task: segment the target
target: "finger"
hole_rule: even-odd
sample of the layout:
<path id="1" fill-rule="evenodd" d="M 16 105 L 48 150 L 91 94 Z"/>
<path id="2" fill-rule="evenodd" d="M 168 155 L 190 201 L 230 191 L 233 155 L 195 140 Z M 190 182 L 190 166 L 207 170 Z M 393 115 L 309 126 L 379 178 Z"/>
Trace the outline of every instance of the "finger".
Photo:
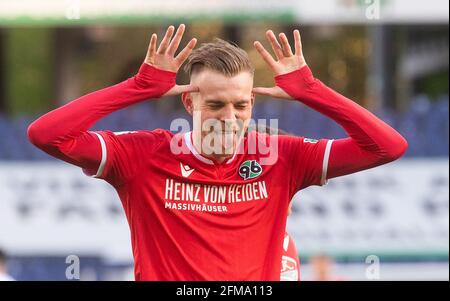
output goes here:
<path id="1" fill-rule="evenodd" d="M 276 98 L 287 99 L 292 99 L 292 97 L 284 91 L 284 90 L 277 86 L 271 88 L 257 87 L 252 89 L 252 92 L 255 94 L 268 96 Z"/>
<path id="2" fill-rule="evenodd" d="M 259 41 L 255 41 L 254 44 L 255 47 L 266 63 L 274 70 L 275 70 L 276 66 L 276 62 L 272 56 L 264 47 Z"/>
<path id="3" fill-rule="evenodd" d="M 168 54 L 173 56 L 178 48 L 183 36 L 185 29 L 185 25 L 183 24 L 181 24 L 178 28 L 173 39 L 169 45 L 167 49 L 167 52 Z"/>
<path id="4" fill-rule="evenodd" d="M 291 48 L 289 44 L 289 42 L 285 34 L 284 33 L 280 33 L 279 36 L 281 43 L 284 56 L 288 57 L 293 56 L 293 54 Z"/>
<path id="5" fill-rule="evenodd" d="M 199 87 L 191 85 L 176 85 L 169 90 L 169 91 L 164 94 L 164 96 L 174 96 L 179 95 L 183 93 L 195 92 L 199 92 Z"/>
<path id="6" fill-rule="evenodd" d="M 154 62 L 154 57 L 156 52 L 157 36 L 156 34 L 152 34 L 150 41 L 146 58 L 145 62 L 151 64 L 155 63 Z"/>
<path id="7" fill-rule="evenodd" d="M 198 86 L 190 85 L 176 85 L 177 89 L 176 90 L 180 93 L 198 92 L 199 92 L 199 88 Z"/>
<path id="8" fill-rule="evenodd" d="M 266 33 L 266 36 L 270 43 L 275 54 L 278 59 L 279 60 L 283 58 L 284 57 L 282 48 L 281 47 L 277 40 L 275 35 L 272 30 L 268 30 Z"/>
<path id="9" fill-rule="evenodd" d="M 295 49 L 295 55 L 300 56 L 302 55 L 302 47 L 301 38 L 299 30 L 294 30 Z"/>
<path id="10" fill-rule="evenodd" d="M 164 54 L 169 44 L 174 32 L 174 26 L 169 26 L 163 39 L 157 51 L 158 54 Z"/>
<path id="11" fill-rule="evenodd" d="M 185 47 L 176 57 L 175 59 L 177 62 L 180 67 L 187 58 L 194 48 L 197 42 L 197 39 L 193 38 Z"/>
<path id="12" fill-rule="evenodd" d="M 255 87 L 257 88 L 253 88 L 252 91 L 254 94 L 261 95 L 271 96 L 275 96 L 276 91 L 275 91 L 274 87 L 270 88 L 264 87 Z"/>

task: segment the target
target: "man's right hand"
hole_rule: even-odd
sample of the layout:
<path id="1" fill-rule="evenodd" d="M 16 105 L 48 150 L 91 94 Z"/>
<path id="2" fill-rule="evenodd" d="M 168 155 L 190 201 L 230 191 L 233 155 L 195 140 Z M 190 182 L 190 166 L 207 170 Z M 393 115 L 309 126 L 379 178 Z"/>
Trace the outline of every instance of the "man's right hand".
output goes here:
<path id="1" fill-rule="evenodd" d="M 192 51 L 198 41 L 195 38 L 191 39 L 187 45 L 183 48 L 177 56 L 174 56 L 180 44 L 185 29 L 185 25 L 181 23 L 173 37 L 175 29 L 174 26 L 169 26 L 162 41 L 156 50 L 157 42 L 157 34 L 152 34 L 146 57 L 144 63 L 145 63 L 159 69 L 176 73 Z M 198 87 L 190 85 L 176 85 L 162 96 L 172 96 L 181 94 L 187 92 L 198 92 Z"/>

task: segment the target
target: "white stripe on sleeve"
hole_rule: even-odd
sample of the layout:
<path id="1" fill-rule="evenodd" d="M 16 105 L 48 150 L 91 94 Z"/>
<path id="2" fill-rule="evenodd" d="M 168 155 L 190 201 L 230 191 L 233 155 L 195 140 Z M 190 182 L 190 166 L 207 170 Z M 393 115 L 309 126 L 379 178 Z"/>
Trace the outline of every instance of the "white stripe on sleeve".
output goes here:
<path id="1" fill-rule="evenodd" d="M 99 139 L 101 147 L 102 152 L 102 156 L 100 164 L 96 174 L 91 177 L 98 178 L 102 175 L 102 174 L 105 167 L 107 157 L 107 153 L 106 144 L 103 137 L 98 133 L 97 132 L 93 132 Z"/>
<path id="2" fill-rule="evenodd" d="M 327 178 L 326 180 L 328 166 L 329 158 L 332 144 L 334 140 L 328 140 L 326 146 L 324 153 L 323 163 L 322 170 L 321 185 L 326 185 L 327 183 Z"/>

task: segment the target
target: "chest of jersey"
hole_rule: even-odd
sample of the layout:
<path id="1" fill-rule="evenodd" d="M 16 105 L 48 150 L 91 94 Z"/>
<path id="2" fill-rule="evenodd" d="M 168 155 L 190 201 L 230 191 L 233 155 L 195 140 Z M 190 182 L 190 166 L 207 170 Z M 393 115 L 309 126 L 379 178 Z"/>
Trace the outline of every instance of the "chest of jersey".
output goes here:
<path id="1" fill-rule="evenodd" d="M 239 155 L 231 163 L 215 164 L 207 164 L 198 160 L 190 154 L 175 156 L 166 156 L 162 153 L 156 153 L 145 169 L 140 180 L 140 187 L 147 192 L 158 205 L 166 210 L 181 212 L 197 215 L 203 213 L 217 215 L 239 214 L 250 215 L 252 219 L 259 215 L 269 214 L 279 206 L 284 207 L 280 200 L 288 199 L 288 190 L 283 182 L 282 170 L 276 165 L 262 165 L 257 155 Z"/>

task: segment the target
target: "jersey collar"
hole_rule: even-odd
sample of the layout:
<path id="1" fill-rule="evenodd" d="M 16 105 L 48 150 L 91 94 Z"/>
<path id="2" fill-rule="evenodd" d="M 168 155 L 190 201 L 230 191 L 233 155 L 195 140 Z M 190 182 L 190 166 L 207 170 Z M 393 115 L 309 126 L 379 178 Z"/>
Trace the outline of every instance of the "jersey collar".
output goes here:
<path id="1" fill-rule="evenodd" d="M 184 140 L 186 145 L 192 154 L 199 160 L 207 164 L 214 165 L 214 163 L 212 160 L 205 157 L 200 154 L 195 148 L 193 144 L 192 135 L 192 131 L 191 131 L 184 134 Z M 234 161 L 235 158 L 237 153 L 235 151 L 232 157 L 226 161 L 226 164 L 229 164 Z"/>

